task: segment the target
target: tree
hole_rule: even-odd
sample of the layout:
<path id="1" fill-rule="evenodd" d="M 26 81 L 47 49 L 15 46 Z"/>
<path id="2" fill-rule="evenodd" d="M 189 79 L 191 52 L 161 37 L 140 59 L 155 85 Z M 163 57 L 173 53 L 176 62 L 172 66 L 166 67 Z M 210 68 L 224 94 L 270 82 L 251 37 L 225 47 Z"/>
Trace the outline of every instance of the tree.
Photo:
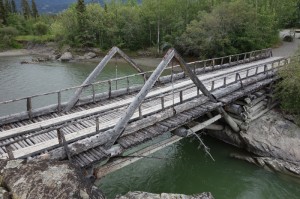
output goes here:
<path id="1" fill-rule="evenodd" d="M 32 15 L 35 19 L 36 18 L 39 16 L 35 1 L 33 0 L 32 1 L 32 5 L 31 3 L 32 7 Z"/>
<path id="2" fill-rule="evenodd" d="M 17 10 L 15 0 L 11 0 L 11 7 L 12 13 L 17 13 Z"/>
<path id="3" fill-rule="evenodd" d="M 11 3 L 9 0 L 4 0 L 4 6 L 6 11 L 6 15 L 7 15 L 12 12 Z"/>
<path id="4" fill-rule="evenodd" d="M 188 55 L 201 56 L 199 57 L 208 58 L 250 51 L 269 47 L 278 41 L 278 32 L 276 26 L 276 22 L 273 14 L 268 13 L 267 11 L 263 14 L 256 14 L 256 10 L 253 6 L 248 4 L 242 0 L 227 3 L 223 3 L 217 6 L 210 12 L 203 12 L 199 13 L 198 19 L 191 22 L 187 27 L 184 33 L 177 44 L 177 46 L 181 51 Z"/>
<path id="5" fill-rule="evenodd" d="M 0 0 L 0 25 L 1 23 L 6 24 L 7 23 L 6 12 L 5 7 L 3 1 L 4 0 Z"/>
<path id="6" fill-rule="evenodd" d="M 29 4 L 27 0 L 22 0 L 21 3 L 22 10 L 24 18 L 27 19 L 31 16 L 31 12 Z"/>

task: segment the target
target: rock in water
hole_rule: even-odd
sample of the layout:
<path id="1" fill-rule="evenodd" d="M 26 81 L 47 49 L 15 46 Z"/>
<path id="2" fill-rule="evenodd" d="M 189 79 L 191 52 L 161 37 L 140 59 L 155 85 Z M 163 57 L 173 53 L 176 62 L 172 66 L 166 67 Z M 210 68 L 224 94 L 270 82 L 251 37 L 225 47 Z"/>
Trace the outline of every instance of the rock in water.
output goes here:
<path id="1" fill-rule="evenodd" d="M 116 199 L 214 199 L 211 193 L 206 193 L 191 195 L 191 196 L 180 194 L 170 194 L 164 193 L 160 194 L 156 194 L 144 192 L 130 192 L 123 196 L 117 196 Z"/>
<path id="2" fill-rule="evenodd" d="M 43 160 L 27 163 L 21 160 L 12 160 L 10 161 L 4 161 L 0 162 L 0 174 L 1 184 L 9 190 L 13 198 L 22 199 L 35 199 L 39 198 L 48 199 L 80 199 L 99 199 L 104 198 L 101 193 L 97 188 L 92 186 L 91 182 L 90 182 L 84 178 L 79 169 L 67 162 L 55 162 L 47 160 Z"/>
<path id="3" fill-rule="evenodd" d="M 66 52 L 63 54 L 62 55 L 58 60 L 63 62 L 67 62 L 73 59 L 73 57 L 72 53 L 68 52 Z"/>
<path id="4" fill-rule="evenodd" d="M 92 59 L 96 57 L 97 56 L 96 53 L 92 52 L 90 52 L 85 54 L 84 53 L 84 57 L 83 55 L 84 59 Z"/>

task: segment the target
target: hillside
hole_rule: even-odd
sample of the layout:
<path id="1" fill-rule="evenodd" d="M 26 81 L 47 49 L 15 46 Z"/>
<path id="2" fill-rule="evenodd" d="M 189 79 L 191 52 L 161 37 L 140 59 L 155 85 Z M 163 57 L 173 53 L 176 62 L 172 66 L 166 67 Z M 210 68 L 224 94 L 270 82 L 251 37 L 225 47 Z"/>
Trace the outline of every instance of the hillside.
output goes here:
<path id="1" fill-rule="evenodd" d="M 67 8 L 68 8 L 69 5 L 76 2 L 78 0 L 35 0 L 36 4 L 37 4 L 38 10 L 41 13 L 57 13 Z M 21 6 L 21 0 L 16 0 L 16 3 L 19 10 Z M 95 1 L 93 2 L 98 2 L 101 4 L 103 4 L 103 0 L 94 0 Z M 90 2 L 93 1 L 93 0 L 86 0 L 86 2 Z M 29 1 L 30 3 L 30 0 Z"/>

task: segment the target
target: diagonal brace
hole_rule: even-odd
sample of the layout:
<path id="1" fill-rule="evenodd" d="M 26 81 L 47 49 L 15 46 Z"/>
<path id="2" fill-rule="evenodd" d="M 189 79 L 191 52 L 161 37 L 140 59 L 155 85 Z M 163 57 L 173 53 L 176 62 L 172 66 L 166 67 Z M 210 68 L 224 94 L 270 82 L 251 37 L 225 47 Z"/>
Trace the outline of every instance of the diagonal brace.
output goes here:
<path id="1" fill-rule="evenodd" d="M 71 108 L 73 108 L 78 101 L 79 98 L 85 86 L 91 84 L 97 77 L 108 63 L 117 53 L 122 57 L 123 57 L 126 62 L 127 62 L 140 73 L 143 73 L 143 70 L 131 59 L 121 50 L 117 47 L 113 47 L 101 61 L 97 66 L 90 74 L 82 84 L 81 87 L 76 90 L 73 96 L 69 101 L 67 104 L 66 109 L 65 107 L 64 112 L 68 112 Z M 145 76 L 142 77 L 145 78 Z"/>

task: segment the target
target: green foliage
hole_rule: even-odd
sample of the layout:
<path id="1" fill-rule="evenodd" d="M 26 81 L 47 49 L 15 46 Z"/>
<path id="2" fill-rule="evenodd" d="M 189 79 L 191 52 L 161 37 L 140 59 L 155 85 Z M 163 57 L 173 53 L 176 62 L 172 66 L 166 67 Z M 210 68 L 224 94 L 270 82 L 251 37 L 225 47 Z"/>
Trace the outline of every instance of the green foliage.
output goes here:
<path id="1" fill-rule="evenodd" d="M 281 104 L 281 108 L 288 113 L 300 115 L 300 66 L 299 57 L 294 57 L 296 58 L 292 59 L 291 63 L 286 66 L 279 71 L 279 74 L 282 79 L 277 85 L 277 96 L 280 100 Z"/>
<path id="2" fill-rule="evenodd" d="M 37 35 L 46 35 L 48 31 L 49 27 L 48 25 L 42 22 L 38 22 L 33 25 L 34 33 Z"/>
<path id="3" fill-rule="evenodd" d="M 223 3 L 217 6 L 210 12 L 200 12 L 196 20 L 194 20 L 189 24 L 177 43 L 179 50 L 187 55 L 191 55 L 205 57 L 210 57 L 221 56 L 243 52 L 270 47 L 271 46 L 278 41 L 278 33 L 273 15 L 265 14 L 257 14 L 252 6 L 241 0 L 225 3 Z"/>
<path id="4" fill-rule="evenodd" d="M 8 48 L 12 46 L 17 46 L 17 44 L 14 39 L 14 38 L 18 33 L 17 29 L 13 27 L 2 27 L 4 28 L 0 28 L 0 48 Z"/>

